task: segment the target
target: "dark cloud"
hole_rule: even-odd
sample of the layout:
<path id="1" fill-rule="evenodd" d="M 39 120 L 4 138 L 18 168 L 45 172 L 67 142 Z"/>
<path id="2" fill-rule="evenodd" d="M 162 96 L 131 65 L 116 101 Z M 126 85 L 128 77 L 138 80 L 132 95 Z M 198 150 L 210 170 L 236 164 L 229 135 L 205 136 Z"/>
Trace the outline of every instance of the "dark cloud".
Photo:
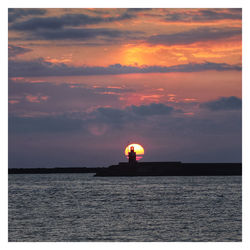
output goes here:
<path id="1" fill-rule="evenodd" d="M 234 96 L 230 96 L 232 97 L 222 97 L 217 100 L 212 101 L 208 102 L 207 102 L 200 104 L 200 107 L 208 109 L 212 111 L 229 110 L 241 110 L 242 108 L 242 101 L 241 99 Z"/>
<path id="2" fill-rule="evenodd" d="M 13 22 L 17 19 L 21 18 L 22 17 L 33 15 L 44 15 L 47 11 L 44 9 L 38 9 L 40 8 L 34 9 L 30 8 L 26 9 L 18 8 L 9 8 L 8 11 L 8 19 L 9 23 L 12 22 Z"/>
<path id="3" fill-rule="evenodd" d="M 130 39 L 141 39 L 140 35 L 145 33 L 141 31 L 129 31 L 116 29 L 104 28 L 86 28 L 64 27 L 64 25 L 56 19 L 56 22 L 46 18 L 43 22 L 43 28 L 36 28 L 41 26 L 40 24 L 36 24 L 36 22 L 32 22 L 25 25 L 24 31 L 27 31 L 21 38 L 14 38 L 10 40 L 14 40 L 58 40 L 67 40 L 67 39 L 84 42 L 93 39 L 98 39 L 98 43 L 94 40 L 94 44 L 99 44 L 104 42 L 113 43 L 118 43 L 117 38 Z M 10 30 L 14 29 L 23 31 L 20 26 L 20 28 L 14 27 L 22 24 L 18 23 L 9 27 Z"/>
<path id="4" fill-rule="evenodd" d="M 179 110 L 176 110 L 172 107 L 159 103 L 152 103 L 148 105 L 135 106 L 133 105 L 123 109 L 114 108 L 108 107 L 101 107 L 96 109 L 91 112 L 68 112 L 61 115 L 52 115 L 40 116 L 26 117 L 20 116 L 16 114 L 11 114 L 9 117 L 9 133 L 32 133 L 36 132 L 43 133 L 68 132 L 76 131 L 83 128 L 87 128 L 88 125 L 95 124 L 99 125 L 104 123 L 112 128 L 120 128 L 126 126 L 127 123 L 132 122 L 137 122 L 141 120 L 145 121 L 145 117 L 149 117 L 157 115 L 160 116 L 170 115 L 175 112 L 179 112 Z"/>
<path id="5" fill-rule="evenodd" d="M 237 65 L 231 65 L 224 63 L 218 63 L 206 62 L 204 63 L 193 63 L 178 65 L 169 67 L 169 72 L 196 72 L 208 70 L 225 71 L 231 70 L 235 70 L 239 71 L 241 70 L 241 66 Z"/>
<path id="6" fill-rule="evenodd" d="M 39 30 L 34 32 L 30 35 L 29 35 L 27 39 L 30 40 L 42 39 L 49 40 L 62 40 L 69 39 L 85 41 L 84 40 L 94 39 L 100 37 L 110 37 L 113 39 L 129 35 L 132 32 L 126 31 L 122 31 L 115 29 L 98 28 L 94 29 L 90 29 L 84 28 L 85 29 L 73 28 L 66 28 L 60 29 L 54 28 L 56 29 L 46 30 Z"/>
<path id="7" fill-rule="evenodd" d="M 241 35 L 241 29 L 237 28 L 211 28 L 204 27 L 200 28 L 194 29 L 188 31 L 171 34 L 161 34 L 152 36 L 147 39 L 147 42 L 151 44 L 173 45 L 180 44 L 191 44 L 197 42 L 209 41 L 213 40 L 222 39 L 226 39 L 235 36 Z"/>
<path id="8" fill-rule="evenodd" d="M 169 115 L 174 113 L 175 112 L 179 112 L 179 110 L 175 110 L 173 107 L 160 103 L 152 103 L 148 105 L 133 106 L 135 105 L 133 105 L 128 107 L 124 109 L 118 109 L 109 107 L 105 108 L 100 108 L 96 109 L 93 113 L 94 117 L 94 120 L 107 123 L 111 125 L 117 125 L 121 126 L 124 125 L 129 122 L 134 122 L 138 120 L 142 120 L 146 117 L 148 117 L 158 115 Z"/>
<path id="9" fill-rule="evenodd" d="M 185 11 L 166 9 L 166 15 L 164 19 L 165 22 L 204 22 L 222 20 L 241 20 L 242 18 L 242 9 L 238 8 L 234 9 L 185 9 Z"/>
<path id="10" fill-rule="evenodd" d="M 94 111 L 92 115 L 93 115 L 92 119 L 91 119 L 87 122 L 91 122 L 89 123 L 97 125 L 100 124 L 106 124 L 113 129 L 114 128 L 120 128 L 125 126 L 127 122 L 131 121 L 133 120 L 132 116 L 133 115 L 129 113 L 124 109 L 111 108 L 107 107 L 109 108 L 99 108 Z"/>
<path id="11" fill-rule="evenodd" d="M 84 28 L 81 26 L 92 25 L 90 24 L 108 23 L 116 21 L 120 21 L 129 19 L 133 18 L 133 15 L 127 12 L 107 17 L 105 17 L 100 15 L 96 16 L 83 14 L 65 14 L 61 16 L 39 17 L 30 18 L 30 19 L 13 23 L 9 26 L 9 30 L 22 31 L 26 31 L 26 32 L 22 39 L 29 40 L 63 40 L 70 39 L 83 41 L 91 39 L 110 38 L 114 39 L 120 37 L 128 37 L 133 34 L 142 34 L 143 32 L 122 31 L 117 29 L 99 28 Z"/>
<path id="12" fill-rule="evenodd" d="M 8 56 L 10 57 L 14 57 L 18 55 L 19 55 L 32 51 L 31 49 L 26 48 L 18 46 L 10 45 L 8 45 Z"/>
<path id="13" fill-rule="evenodd" d="M 132 15 L 128 13 L 122 13 L 124 14 L 109 17 L 95 16 L 91 16 L 84 14 L 67 14 L 57 17 L 37 17 L 26 20 L 22 22 L 18 22 L 13 24 L 9 27 L 12 30 L 22 31 L 26 31 L 47 30 L 51 30 L 60 29 L 66 26 L 76 26 L 74 27 L 81 26 L 89 25 L 93 24 L 106 23 L 125 20 L 133 18 L 133 15 Z"/>
<path id="14" fill-rule="evenodd" d="M 46 62 L 42 59 L 31 61 L 25 61 L 9 60 L 9 77 L 23 77 L 46 76 L 62 76 L 85 75 L 110 75 L 121 74 L 144 73 L 151 73 L 155 72 L 159 73 L 178 72 L 195 72 L 207 70 L 214 70 L 221 71 L 236 70 L 240 71 L 242 66 L 236 65 L 231 65 L 224 63 L 214 63 L 208 62 L 197 64 L 199 63 L 193 63 L 171 66 L 167 67 L 161 66 L 146 66 L 142 67 L 132 66 L 126 66 L 119 64 L 111 65 L 106 67 L 90 66 L 84 66 L 80 67 L 74 66 L 69 66 L 65 64 L 54 64 Z"/>
<path id="15" fill-rule="evenodd" d="M 130 106 L 123 109 L 122 108 L 118 108 L 104 107 L 98 108 L 90 114 L 88 114 L 88 118 L 85 120 L 85 124 L 96 127 L 100 126 L 105 127 L 105 132 L 118 131 L 128 126 L 128 125 L 132 126 L 136 126 L 144 122 L 150 124 L 156 119 L 155 117 L 157 116 L 157 119 L 166 119 L 163 117 L 169 117 L 177 113 L 183 112 L 181 110 L 177 110 L 170 106 L 160 103 L 152 103 L 148 105 Z"/>
<path id="16" fill-rule="evenodd" d="M 200 10 L 200 15 L 195 15 L 193 18 L 194 21 L 201 21 L 199 20 L 205 21 L 209 21 L 226 19 L 235 20 L 241 20 L 242 18 L 242 16 L 241 9 L 234 9 L 237 11 L 229 12 L 225 12 L 211 9 L 207 9 L 205 10 Z"/>

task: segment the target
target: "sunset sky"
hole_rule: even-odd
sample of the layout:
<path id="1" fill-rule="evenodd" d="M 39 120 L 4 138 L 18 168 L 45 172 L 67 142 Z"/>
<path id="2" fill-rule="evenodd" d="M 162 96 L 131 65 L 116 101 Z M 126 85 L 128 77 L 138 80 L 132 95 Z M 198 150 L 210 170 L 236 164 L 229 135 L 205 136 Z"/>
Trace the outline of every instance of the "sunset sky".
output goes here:
<path id="1" fill-rule="evenodd" d="M 145 150 L 144 161 L 220 162 L 241 162 L 242 140 L 241 135 L 242 113 L 242 20 L 241 9 L 9 9 L 8 15 L 9 19 L 9 69 L 9 167 L 101 167 L 127 160 L 124 154 L 126 144 L 135 142 L 143 145 Z"/>

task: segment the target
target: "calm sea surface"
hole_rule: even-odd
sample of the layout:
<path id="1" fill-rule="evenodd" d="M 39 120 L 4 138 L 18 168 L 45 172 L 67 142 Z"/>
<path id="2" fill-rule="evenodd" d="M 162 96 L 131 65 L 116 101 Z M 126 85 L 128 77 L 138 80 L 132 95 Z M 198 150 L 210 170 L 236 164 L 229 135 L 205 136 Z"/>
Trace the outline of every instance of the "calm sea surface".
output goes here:
<path id="1" fill-rule="evenodd" d="M 35 174 L 27 175 L 9 175 L 9 241 L 241 241 L 242 237 L 242 205 L 241 176 L 205 177 L 93 177 L 93 174 L 45 174 L 41 175 Z"/>

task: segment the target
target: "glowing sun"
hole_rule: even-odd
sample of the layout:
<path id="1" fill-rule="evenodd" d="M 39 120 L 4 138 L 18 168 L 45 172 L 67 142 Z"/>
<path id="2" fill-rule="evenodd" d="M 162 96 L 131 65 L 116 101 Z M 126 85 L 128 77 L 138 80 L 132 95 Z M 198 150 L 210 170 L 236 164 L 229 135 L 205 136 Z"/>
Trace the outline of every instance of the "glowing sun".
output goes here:
<path id="1" fill-rule="evenodd" d="M 136 151 L 136 160 L 138 160 L 142 159 L 142 158 L 144 154 L 144 149 L 140 144 L 132 143 L 133 144 L 128 144 L 130 145 L 126 146 L 125 150 L 125 154 L 128 159 L 128 155 L 130 151 L 130 147 L 132 147 L 133 145 L 134 149 L 135 153 Z"/>

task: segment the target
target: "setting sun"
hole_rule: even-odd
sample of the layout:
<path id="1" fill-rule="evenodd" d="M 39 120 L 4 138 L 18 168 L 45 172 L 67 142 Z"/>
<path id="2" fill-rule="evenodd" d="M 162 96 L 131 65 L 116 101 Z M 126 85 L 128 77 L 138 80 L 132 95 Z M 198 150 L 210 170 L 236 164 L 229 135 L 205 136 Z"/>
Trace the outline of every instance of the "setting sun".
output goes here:
<path id="1" fill-rule="evenodd" d="M 130 150 L 130 146 L 131 147 L 133 146 L 137 156 L 136 155 L 136 160 L 138 160 L 142 159 L 142 158 L 144 154 L 144 149 L 140 144 L 132 143 L 133 144 L 129 144 L 127 147 L 126 145 L 125 152 L 126 157 L 128 157 L 128 154 Z"/>

